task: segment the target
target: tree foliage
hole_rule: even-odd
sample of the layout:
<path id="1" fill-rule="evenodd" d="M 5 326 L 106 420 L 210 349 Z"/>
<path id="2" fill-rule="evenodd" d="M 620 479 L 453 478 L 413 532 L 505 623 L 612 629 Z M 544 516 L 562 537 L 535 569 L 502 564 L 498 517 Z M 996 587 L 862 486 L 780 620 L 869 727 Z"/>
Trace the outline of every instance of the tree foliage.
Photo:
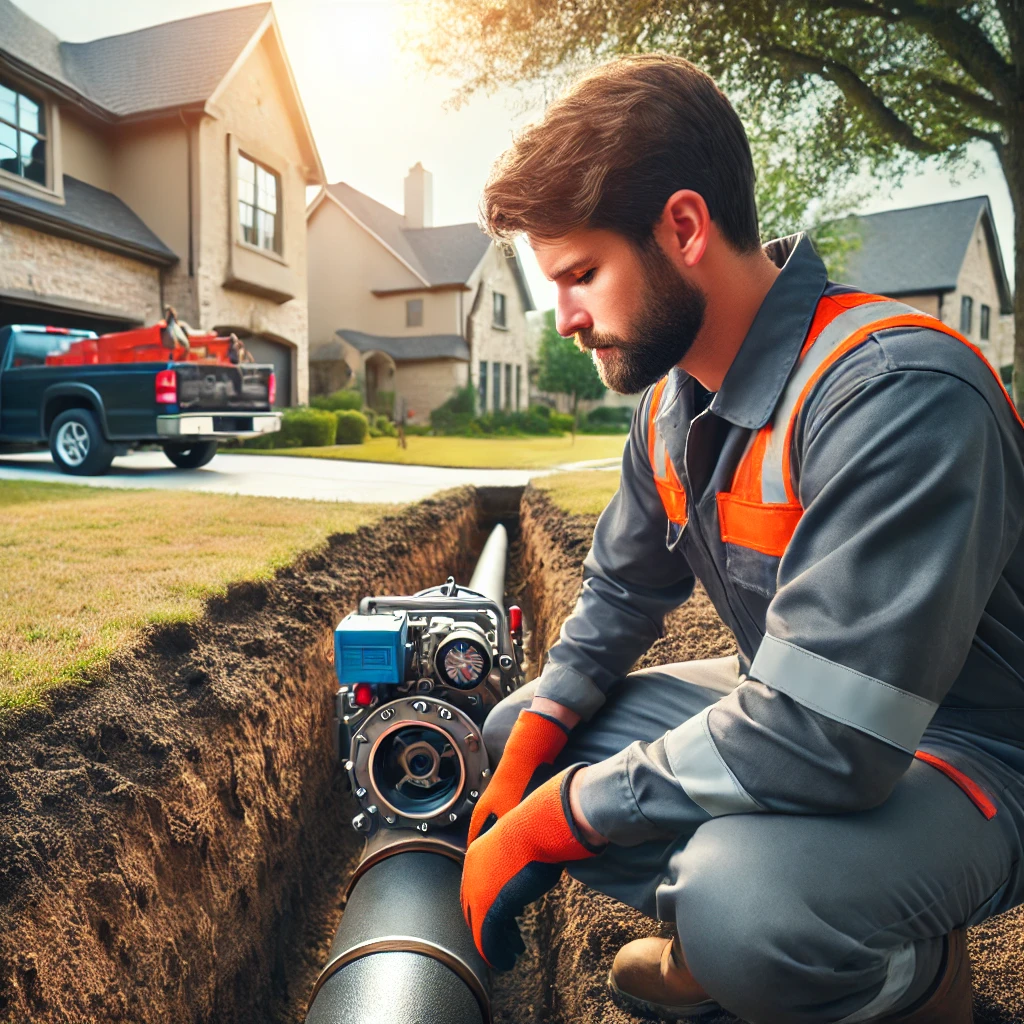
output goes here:
<path id="1" fill-rule="evenodd" d="M 1017 0 L 741 0 L 430 0 L 414 41 L 425 61 L 461 81 L 460 96 L 513 83 L 556 81 L 579 68 L 617 55 L 660 50 L 686 56 L 709 72 L 732 98 L 747 125 L 755 151 L 790 154 L 776 165 L 776 183 L 761 181 L 770 193 L 779 183 L 802 186 L 794 194 L 806 215 L 816 189 L 827 205 L 860 170 L 896 183 L 913 162 L 929 156 L 951 167 L 965 162 L 971 142 L 991 145 L 1001 163 L 1015 207 L 1017 381 L 1024 379 L 1024 78 L 1024 3 Z M 784 190 L 778 213 L 788 218 Z"/>
<path id="2" fill-rule="evenodd" d="M 555 394 L 563 394 L 571 397 L 574 422 L 576 417 L 579 400 L 594 400 L 602 398 L 606 390 L 597 372 L 590 354 L 579 349 L 573 338 L 562 337 L 556 330 L 554 309 L 544 313 L 544 326 L 539 345 L 537 385 L 539 390 Z"/>

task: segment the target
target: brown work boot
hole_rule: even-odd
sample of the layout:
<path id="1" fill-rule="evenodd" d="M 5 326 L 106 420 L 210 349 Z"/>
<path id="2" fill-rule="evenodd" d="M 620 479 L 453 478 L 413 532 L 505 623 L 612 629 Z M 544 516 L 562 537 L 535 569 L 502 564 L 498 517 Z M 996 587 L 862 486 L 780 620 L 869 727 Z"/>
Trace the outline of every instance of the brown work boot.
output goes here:
<path id="1" fill-rule="evenodd" d="M 971 968 L 965 929 L 960 929 L 950 933 L 946 938 L 946 948 L 943 966 L 933 987 L 916 1003 L 901 1012 L 878 1020 L 875 1024 L 973 1024 Z"/>
<path id="2" fill-rule="evenodd" d="M 668 1021 L 707 1014 L 719 1009 L 718 1004 L 711 1000 L 687 969 L 679 939 L 648 937 L 629 942 L 618 951 L 608 978 L 608 985 L 614 1000 L 629 1010 Z"/>

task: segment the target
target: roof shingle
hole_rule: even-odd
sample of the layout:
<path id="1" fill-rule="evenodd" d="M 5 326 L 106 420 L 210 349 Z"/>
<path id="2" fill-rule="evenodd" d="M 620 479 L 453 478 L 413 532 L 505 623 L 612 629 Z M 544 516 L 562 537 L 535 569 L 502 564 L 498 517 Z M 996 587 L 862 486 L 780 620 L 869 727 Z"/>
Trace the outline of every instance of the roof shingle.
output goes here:
<path id="1" fill-rule="evenodd" d="M 329 192 L 358 220 L 374 233 L 430 286 L 466 283 L 491 245 L 490 240 L 475 223 L 416 229 L 407 228 L 405 217 L 343 182 L 327 186 Z"/>
<path id="2" fill-rule="evenodd" d="M 64 176 L 64 204 L 60 205 L 47 199 L 0 187 L 0 210 L 5 210 L 11 219 L 27 219 L 47 222 L 56 228 L 77 229 L 91 236 L 97 243 L 108 242 L 118 251 L 126 250 L 150 257 L 154 263 L 171 264 L 178 259 L 177 255 L 157 237 L 131 209 L 116 196 L 69 176 Z"/>
<path id="3" fill-rule="evenodd" d="M 397 337 L 379 336 L 348 329 L 339 329 L 335 334 L 348 342 L 360 352 L 380 351 L 392 357 L 396 363 L 430 359 L 447 358 L 468 362 L 470 357 L 468 344 L 461 336 L 450 334 Z M 340 342 L 331 341 L 317 346 L 310 354 L 311 361 L 327 361 L 339 359 L 343 354 Z"/>
<path id="4" fill-rule="evenodd" d="M 990 243 L 994 248 L 994 270 L 1004 305 L 1009 305 L 1009 286 L 1003 266 L 987 195 L 848 218 L 849 225 L 860 244 L 846 255 L 842 280 L 868 292 L 895 296 L 955 289 L 965 255 L 979 217 L 986 213 L 991 232 Z"/>
<path id="5" fill-rule="evenodd" d="M 212 95 L 272 7 L 268 2 L 210 13 L 82 43 L 63 42 L 7 0 L 0 0 L 0 50 L 70 87 L 111 114 L 124 116 L 203 102 Z"/>

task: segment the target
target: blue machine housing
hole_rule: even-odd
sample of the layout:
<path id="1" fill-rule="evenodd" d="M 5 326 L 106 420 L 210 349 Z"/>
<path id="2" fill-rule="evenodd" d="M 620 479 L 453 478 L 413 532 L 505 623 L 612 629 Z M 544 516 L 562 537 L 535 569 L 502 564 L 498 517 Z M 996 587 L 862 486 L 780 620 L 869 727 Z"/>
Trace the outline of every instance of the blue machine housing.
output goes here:
<path id="1" fill-rule="evenodd" d="M 404 678 L 408 624 L 407 612 L 397 612 L 392 614 L 365 615 L 352 613 L 345 617 L 335 629 L 335 666 L 339 684 L 369 683 L 374 684 L 399 684 Z"/>

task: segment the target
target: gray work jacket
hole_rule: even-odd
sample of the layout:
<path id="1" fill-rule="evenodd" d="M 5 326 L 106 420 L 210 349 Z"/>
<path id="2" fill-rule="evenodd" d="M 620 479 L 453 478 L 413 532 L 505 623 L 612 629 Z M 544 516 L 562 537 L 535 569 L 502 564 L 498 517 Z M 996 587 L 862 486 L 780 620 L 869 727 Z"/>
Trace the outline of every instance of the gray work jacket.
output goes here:
<path id="1" fill-rule="evenodd" d="M 640 403 L 623 457 L 620 487 L 597 523 L 578 602 L 548 657 L 536 692 L 589 718 L 663 630 L 664 616 L 688 598 L 698 578 L 738 642 L 743 680 L 733 692 L 653 743 L 637 742 L 592 769 L 580 795 L 584 812 L 597 830 L 622 845 L 689 833 L 712 815 L 761 811 L 827 813 L 865 809 L 882 803 L 905 770 L 930 723 L 1024 745 L 1024 434 L 992 369 L 961 340 L 913 326 L 879 331 L 836 362 L 812 388 L 795 422 L 790 452 L 793 485 L 804 512 L 781 559 L 723 542 L 715 499 L 727 489 L 753 433 L 770 421 L 797 362 L 820 297 L 854 291 L 832 283 L 808 239 L 800 235 L 768 244 L 766 251 L 781 268 L 718 392 L 711 396 L 681 370 L 673 370 L 657 413 L 658 427 L 687 496 L 687 522 L 681 527 L 668 521 L 653 479 L 647 436 L 650 390 Z"/>

